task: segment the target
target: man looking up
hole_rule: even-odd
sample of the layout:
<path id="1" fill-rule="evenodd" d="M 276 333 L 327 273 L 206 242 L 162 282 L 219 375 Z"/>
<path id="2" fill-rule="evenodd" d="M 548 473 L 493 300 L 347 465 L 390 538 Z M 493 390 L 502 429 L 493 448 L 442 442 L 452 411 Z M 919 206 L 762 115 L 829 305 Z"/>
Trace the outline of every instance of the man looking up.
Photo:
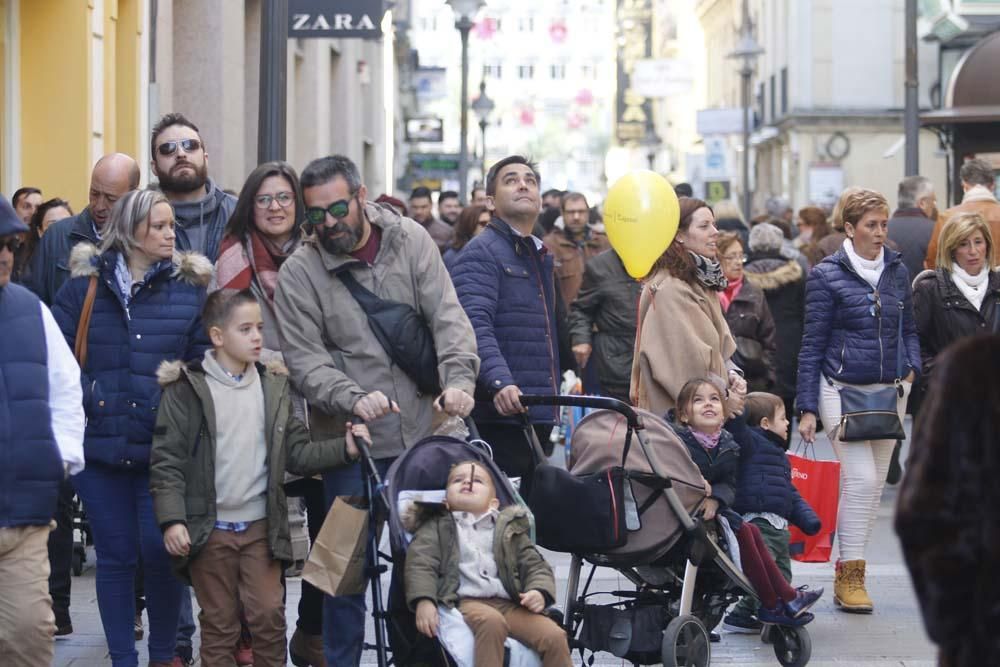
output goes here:
<path id="1" fill-rule="evenodd" d="M 452 267 L 452 278 L 460 300 L 474 326 L 481 364 L 476 390 L 477 403 L 474 416 L 482 437 L 493 446 L 494 458 L 503 471 L 510 476 L 523 476 L 532 470 L 532 455 L 517 415 L 525 411 L 519 399 L 521 393 L 556 394 L 559 377 L 553 262 L 540 239 L 531 234 L 541 207 L 538 173 L 535 166 L 522 156 L 512 155 L 496 163 L 488 172 L 486 190 L 493 219 L 484 230 L 464 247 Z M 541 441 L 546 441 L 556 420 L 556 408 L 535 406 L 530 410 L 532 422 Z"/>
<path id="2" fill-rule="evenodd" d="M 181 113 L 170 113 L 161 118 L 152 130 L 151 147 L 151 167 L 159 182 L 159 186 L 173 207 L 176 221 L 177 251 L 193 250 L 201 253 L 214 263 L 218 258 L 220 243 L 225 226 L 236 205 L 236 198 L 220 189 L 208 176 L 208 152 L 197 127 Z"/>

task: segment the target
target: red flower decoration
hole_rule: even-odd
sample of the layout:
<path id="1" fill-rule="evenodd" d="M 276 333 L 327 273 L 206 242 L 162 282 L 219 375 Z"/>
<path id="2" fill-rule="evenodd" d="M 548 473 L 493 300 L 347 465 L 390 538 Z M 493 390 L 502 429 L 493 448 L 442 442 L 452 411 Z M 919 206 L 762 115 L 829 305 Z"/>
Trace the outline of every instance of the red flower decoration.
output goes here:
<path id="1" fill-rule="evenodd" d="M 486 17 L 474 24 L 473 31 L 477 39 L 490 40 L 494 36 L 497 31 L 497 19 L 490 17 Z"/>
<path id="2" fill-rule="evenodd" d="M 567 37 L 567 27 L 564 21 L 558 20 L 550 24 L 549 31 L 550 36 L 553 42 L 557 43 L 561 43 L 565 41 Z"/>
<path id="3" fill-rule="evenodd" d="M 519 121 L 521 125 L 528 126 L 533 126 L 535 121 L 535 113 L 533 109 L 526 107 L 520 109 L 519 116 Z"/>
<path id="4" fill-rule="evenodd" d="M 581 89 L 577 94 L 575 98 L 576 103 L 581 106 L 590 106 L 594 101 L 594 96 L 590 89 Z"/>

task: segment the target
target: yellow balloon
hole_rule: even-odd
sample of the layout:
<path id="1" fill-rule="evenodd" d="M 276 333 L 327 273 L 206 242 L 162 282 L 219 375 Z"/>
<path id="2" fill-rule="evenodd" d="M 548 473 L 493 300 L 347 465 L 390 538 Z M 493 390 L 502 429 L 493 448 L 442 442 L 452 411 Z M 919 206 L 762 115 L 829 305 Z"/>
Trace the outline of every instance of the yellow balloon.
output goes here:
<path id="1" fill-rule="evenodd" d="M 657 260 L 671 243 L 677 231 L 679 222 L 679 204 L 675 192 L 665 178 L 652 171 L 644 170 L 627 174 L 614 183 L 608 193 L 604 208 L 604 223 L 609 241 L 621 258 L 629 274 L 636 279 L 644 278 Z"/>

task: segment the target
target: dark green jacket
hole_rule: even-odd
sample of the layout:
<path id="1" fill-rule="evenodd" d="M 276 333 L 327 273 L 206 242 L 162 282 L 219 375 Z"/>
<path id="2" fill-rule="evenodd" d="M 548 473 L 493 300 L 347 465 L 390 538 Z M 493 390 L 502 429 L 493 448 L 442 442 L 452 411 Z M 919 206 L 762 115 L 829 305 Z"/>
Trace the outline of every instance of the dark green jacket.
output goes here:
<path id="1" fill-rule="evenodd" d="M 413 540 L 407 552 L 405 567 L 405 587 L 407 604 L 414 610 L 419 600 L 426 598 L 453 608 L 458 601 L 460 551 L 457 539 L 457 527 L 451 513 L 442 511 L 432 514 L 422 522 L 412 521 L 408 529 L 417 523 Z M 541 592 L 548 605 L 554 602 L 556 592 L 554 578 L 551 568 L 532 543 L 527 510 L 519 506 L 509 506 L 500 512 L 495 528 L 493 553 L 498 567 L 499 578 L 512 601 L 518 602 L 520 594 L 533 590 Z"/>
<path id="2" fill-rule="evenodd" d="M 213 401 L 200 360 L 186 364 L 165 361 L 159 368 L 158 378 L 163 390 L 151 453 L 150 486 L 157 521 L 163 530 L 175 523 L 186 523 L 191 540 L 191 548 L 189 557 L 174 559 L 175 571 L 184 579 L 188 579 L 187 567 L 205 545 L 216 521 L 215 463 L 216 423 Z M 292 415 L 287 374 L 282 365 L 271 363 L 267 367 L 257 364 L 264 397 L 268 451 L 267 513 L 269 546 L 274 559 L 291 563 L 292 553 L 286 500 L 283 485 L 285 470 L 305 476 L 349 463 L 343 438 L 312 442 L 304 424 Z"/>

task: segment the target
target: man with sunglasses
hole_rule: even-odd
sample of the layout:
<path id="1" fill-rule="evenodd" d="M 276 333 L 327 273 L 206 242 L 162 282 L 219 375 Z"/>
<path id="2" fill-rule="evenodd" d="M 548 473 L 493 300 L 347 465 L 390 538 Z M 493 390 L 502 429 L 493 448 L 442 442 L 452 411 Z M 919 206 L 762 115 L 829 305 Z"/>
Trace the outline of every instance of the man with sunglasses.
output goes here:
<path id="1" fill-rule="evenodd" d="M 236 205 L 237 198 L 226 193 L 208 176 L 208 152 L 196 125 L 180 113 L 168 113 L 152 129 L 151 147 L 151 167 L 161 189 L 173 207 L 176 221 L 177 250 L 193 250 L 201 253 L 214 263 L 218 258 L 224 228 Z"/>
<path id="2" fill-rule="evenodd" d="M 463 417 L 470 414 L 479 363 L 473 329 L 461 306 L 434 241 L 416 221 L 399 215 L 390 207 L 369 202 L 356 165 L 343 155 L 316 159 L 304 169 L 300 178 L 306 209 L 306 222 L 314 231 L 281 267 L 274 300 L 283 357 L 294 384 L 309 402 L 311 434 L 317 440 L 344 435 L 344 421 L 361 419 L 369 424 L 373 445 L 370 451 L 381 473 L 405 449 L 428 435 L 444 415 Z M 368 316 L 340 276 L 344 274 L 383 300 L 410 305 L 423 319 L 434 341 L 439 384 L 444 389 L 437 397 L 420 391 L 415 381 L 393 361 L 369 325 Z M 364 595 L 326 597 L 324 603 L 324 652 L 327 667 L 357 667 L 364 645 Z M 323 474 L 327 505 L 337 497 L 363 495 L 361 468 L 357 464 Z"/>
<path id="3" fill-rule="evenodd" d="M 7 390 L 0 392 L 0 481 L 3 493 L 0 499 L 0 643 L 3 647 L 3 664 L 23 666 L 52 663 L 54 647 L 53 638 L 57 631 L 49 589 L 50 568 L 47 545 L 60 491 L 67 475 L 84 469 L 83 444 L 84 418 L 79 368 L 49 309 L 31 291 L 10 282 L 20 235 L 29 231 L 6 199 L 0 196 L 0 329 L 0 382 Z"/>

